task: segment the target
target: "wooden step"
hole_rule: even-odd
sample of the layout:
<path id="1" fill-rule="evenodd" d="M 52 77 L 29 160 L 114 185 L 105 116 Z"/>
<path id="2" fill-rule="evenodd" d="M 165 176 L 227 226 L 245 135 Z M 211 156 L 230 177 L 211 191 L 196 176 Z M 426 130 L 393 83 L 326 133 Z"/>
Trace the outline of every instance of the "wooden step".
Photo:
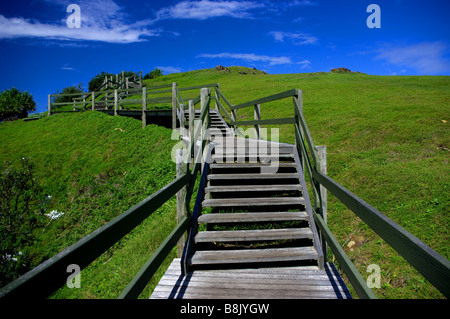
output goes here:
<path id="1" fill-rule="evenodd" d="M 296 247 L 292 248 L 283 248 L 261 249 L 233 250 L 205 251 L 196 251 L 190 259 L 190 265 L 224 264 L 243 264 L 254 263 L 275 262 L 296 261 L 313 260 L 318 258 L 317 251 L 312 247 Z"/>
<path id="2" fill-rule="evenodd" d="M 297 184 L 287 184 L 285 185 L 236 185 L 214 186 L 209 186 L 205 188 L 205 192 L 209 193 L 220 192 L 284 192 L 301 191 L 302 189 L 301 185 Z"/>
<path id="3" fill-rule="evenodd" d="M 305 205 L 305 200 L 301 197 L 261 197 L 257 198 L 236 198 L 214 199 L 207 199 L 202 202 L 203 207 L 223 207 L 246 206 L 282 206 Z"/>
<path id="4" fill-rule="evenodd" d="M 239 213 L 215 213 L 205 214 L 201 215 L 198 219 L 198 223 L 201 224 L 212 223 L 210 224 L 229 223 L 235 223 L 268 222 L 296 221 L 308 220 L 309 218 L 306 212 L 302 211 L 296 212 L 271 212 Z"/>
<path id="5" fill-rule="evenodd" d="M 297 179 L 297 181 L 300 177 L 301 176 L 297 173 L 274 173 L 276 174 L 264 173 L 248 174 L 242 173 L 244 174 L 210 174 L 207 176 L 208 180 L 245 180 L 252 179 L 250 180 L 273 179 Z"/>
<path id="6" fill-rule="evenodd" d="M 305 227 L 305 228 L 274 229 L 246 230 L 213 231 L 202 231 L 197 234 L 195 238 L 195 243 L 218 242 L 232 242 L 255 241 L 268 241 L 287 240 L 313 238 L 313 233 L 309 228 Z"/>
<path id="7" fill-rule="evenodd" d="M 242 148 L 236 148 L 223 147 L 220 145 L 216 145 L 214 149 L 216 154 L 260 154 L 262 155 L 275 153 L 276 154 L 293 154 L 293 152 L 292 148 L 263 148 L 265 147 L 257 148 L 250 148 L 246 147 Z"/>
<path id="8" fill-rule="evenodd" d="M 264 163 L 213 163 L 211 164 L 210 165 L 210 169 L 220 169 L 224 168 L 229 169 L 253 168 L 270 167 L 271 165 L 272 164 Z M 283 163 L 278 163 L 278 166 L 281 167 L 293 168 L 297 168 L 297 164 L 291 162 L 287 163 L 281 162 Z"/>
<path id="9" fill-rule="evenodd" d="M 271 155 L 272 154 L 266 155 L 258 154 L 254 153 L 256 154 L 243 154 L 213 154 L 212 157 L 213 161 L 216 161 L 217 163 L 221 163 L 221 161 L 226 162 L 232 162 L 236 160 L 238 158 L 248 160 L 246 159 L 258 158 L 258 161 L 255 160 L 255 162 L 261 162 L 261 160 L 264 160 L 264 162 L 268 160 L 274 161 L 275 160 L 279 161 L 288 160 L 293 160 L 294 156 L 292 153 L 281 154 L 275 155 L 277 154 Z"/>

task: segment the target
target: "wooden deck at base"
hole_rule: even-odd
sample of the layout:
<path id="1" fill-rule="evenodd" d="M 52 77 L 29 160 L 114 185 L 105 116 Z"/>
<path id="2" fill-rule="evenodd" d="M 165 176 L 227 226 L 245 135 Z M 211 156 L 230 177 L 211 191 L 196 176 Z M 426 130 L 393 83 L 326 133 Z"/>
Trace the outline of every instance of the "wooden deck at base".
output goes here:
<path id="1" fill-rule="evenodd" d="M 153 292 L 150 299 L 277 299 L 349 299 L 351 295 L 335 267 L 333 263 L 326 263 L 324 271 L 315 266 L 307 267 L 258 268 L 252 269 L 203 270 L 197 270 L 185 276 L 181 275 L 180 259 L 176 258 L 171 264 Z"/>

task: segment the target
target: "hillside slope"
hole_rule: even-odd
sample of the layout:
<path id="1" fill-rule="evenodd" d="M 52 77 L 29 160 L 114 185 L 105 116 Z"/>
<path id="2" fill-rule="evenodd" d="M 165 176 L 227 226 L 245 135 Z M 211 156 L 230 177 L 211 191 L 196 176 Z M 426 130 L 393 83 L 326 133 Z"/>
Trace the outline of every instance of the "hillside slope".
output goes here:
<path id="1" fill-rule="evenodd" d="M 43 223 L 35 231 L 35 244 L 30 248 L 20 247 L 32 252 L 32 266 L 36 265 L 74 243 L 150 195 L 174 179 L 175 175 L 175 166 L 170 157 L 171 150 L 176 141 L 171 141 L 171 130 L 151 124 L 143 130 L 140 121 L 123 117 L 115 117 L 96 112 L 86 112 L 74 114 L 58 114 L 35 121 L 26 122 L 20 121 L 0 124 L 0 162 L 10 161 L 17 164 L 23 156 L 34 164 L 34 173 L 43 190 L 43 200 L 52 199 L 45 204 L 46 213 L 53 211 L 64 214 L 57 219 L 44 218 Z M 59 293 L 58 297 L 79 298 L 116 298 L 121 291 L 176 224 L 176 208 L 175 201 L 171 200 L 128 237 L 107 252 L 82 273 L 82 289 L 67 289 Z M 109 277 L 114 272 L 121 272 L 122 276 Z M 110 259 L 114 255 L 113 259 L 104 266 L 96 268 Z"/>
<path id="2" fill-rule="evenodd" d="M 149 86 L 177 82 L 180 87 L 219 82 L 221 90 L 231 103 L 235 104 L 295 88 L 303 89 L 305 117 L 316 145 L 326 145 L 328 154 L 328 175 L 368 202 L 444 256 L 449 259 L 448 241 L 449 170 L 448 165 L 450 142 L 448 108 L 450 97 L 450 77 L 376 76 L 361 74 L 316 73 L 269 75 L 242 67 L 229 67 L 227 72 L 208 69 L 170 75 L 146 81 Z M 36 262 L 49 257 L 102 225 L 169 182 L 175 177 L 174 166 L 170 159 L 170 151 L 175 142 L 170 140 L 171 130 L 151 125 L 142 130 L 140 121 L 93 112 L 75 114 L 60 114 L 36 121 L 0 123 L 0 160 L 19 161 L 23 155 L 34 162 L 37 176 L 46 193 L 52 197 L 47 209 L 64 212 L 64 216 L 37 230 Z M 333 197 L 329 195 L 328 212 L 329 226 L 365 279 L 369 275 L 366 271 L 369 264 L 378 264 L 381 269 L 381 288 L 373 290 L 379 298 L 442 298 L 441 294 L 435 289 L 365 225 Z M 127 246 L 121 242 L 84 271 L 82 289 L 63 289 L 55 295 L 62 298 L 115 298 L 154 250 L 175 225 L 175 207 L 173 199 L 126 239 Z M 262 119 L 293 116 L 292 101 L 286 100 L 261 106 Z M 280 141 L 294 143 L 294 134 L 291 125 L 282 125 L 280 129 Z M 253 118 L 252 111 L 238 110 L 238 119 Z M 157 274 L 149 286 L 158 283 Z M 142 296 L 148 295 L 151 288 L 147 287 Z"/>
<path id="3" fill-rule="evenodd" d="M 233 105 L 295 88 L 303 90 L 304 113 L 315 144 L 327 146 L 328 175 L 378 209 L 445 257 L 450 258 L 448 230 L 450 217 L 448 213 L 450 180 L 449 159 L 450 140 L 448 102 L 450 98 L 450 76 L 377 76 L 353 73 L 326 73 L 282 74 L 270 75 L 259 72 L 252 74 L 252 69 L 240 67 L 229 67 L 229 72 L 208 69 L 170 75 L 148 81 L 148 86 L 176 82 L 181 87 L 210 83 L 219 83 L 222 92 Z M 378 264 L 381 269 L 381 288 L 374 291 L 379 298 L 439 298 L 443 296 L 435 289 L 364 224 L 329 194 L 328 224 L 365 279 L 369 274 L 365 272 L 369 264 Z M 289 117 L 293 115 L 293 106 L 290 100 L 261 105 L 261 119 Z M 292 125 L 281 125 L 280 130 L 280 141 L 291 143 L 295 140 Z M 238 119 L 253 119 L 253 109 L 236 111 Z"/>

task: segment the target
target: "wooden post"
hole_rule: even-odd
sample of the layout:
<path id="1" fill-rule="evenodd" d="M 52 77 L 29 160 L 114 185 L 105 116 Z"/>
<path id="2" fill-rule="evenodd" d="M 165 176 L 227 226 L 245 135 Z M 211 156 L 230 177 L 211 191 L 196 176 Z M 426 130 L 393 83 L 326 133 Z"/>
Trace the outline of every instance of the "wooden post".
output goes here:
<path id="1" fill-rule="evenodd" d="M 172 128 L 173 130 L 176 129 L 177 111 L 177 91 L 176 93 L 177 84 L 175 81 L 172 85 Z"/>
<path id="2" fill-rule="evenodd" d="M 324 144 L 319 146 L 315 146 L 315 150 L 319 161 L 319 171 L 325 175 L 327 174 L 327 170 L 326 147 Z M 324 186 L 320 185 L 320 200 L 321 216 L 323 219 L 325 224 L 327 224 L 327 190 Z M 327 250 L 326 241 L 322 236 L 322 244 L 324 255 L 325 261 L 326 263 Z"/>
<path id="3" fill-rule="evenodd" d="M 93 90 L 92 95 L 92 111 L 96 110 L 95 109 L 95 93 Z"/>
<path id="4" fill-rule="evenodd" d="M 180 106 L 180 136 L 182 139 L 185 135 L 185 124 L 184 126 L 185 118 L 185 113 L 184 106 L 182 103 Z"/>
<path id="5" fill-rule="evenodd" d="M 51 96 L 49 93 L 48 98 L 48 116 L 52 115 L 51 114 Z"/>
<path id="6" fill-rule="evenodd" d="M 260 104 L 256 104 L 254 107 L 254 120 L 261 120 L 260 109 Z M 256 135 L 256 139 L 259 140 L 260 138 L 260 125 L 258 124 L 254 126 L 255 128 Z"/>
<path id="7" fill-rule="evenodd" d="M 297 90 L 297 95 L 293 98 L 296 100 L 300 110 L 300 113 L 303 114 L 303 105 L 302 90 L 298 89 Z M 304 174 L 305 172 L 305 157 L 304 159 L 301 153 L 299 153 L 299 155 L 303 171 Z M 303 136 L 305 135 L 301 126 L 299 126 L 300 131 L 302 135 Z"/>
<path id="8" fill-rule="evenodd" d="M 237 119 L 236 110 L 231 110 L 231 116 L 233 121 L 236 122 Z M 236 125 L 234 124 L 233 123 L 232 128 L 233 136 L 236 136 Z"/>
<path id="9" fill-rule="evenodd" d="M 219 85 L 218 83 L 215 89 L 215 108 L 217 113 L 219 114 L 220 112 L 218 104 L 219 96 L 217 92 L 218 89 L 219 91 Z"/>
<path id="10" fill-rule="evenodd" d="M 147 101 L 147 96 L 146 87 L 142 87 L 142 127 L 145 128 L 146 126 L 146 119 Z"/>
<path id="11" fill-rule="evenodd" d="M 211 93 L 210 88 L 202 88 L 200 98 L 201 96 L 201 114 L 205 108 L 208 108 L 208 110 L 204 120 L 202 123 L 200 137 L 201 135 L 200 150 L 198 150 L 202 152 L 201 161 L 201 172 L 203 173 L 206 160 L 207 160 L 208 152 L 208 140 L 206 140 L 205 146 L 203 150 L 202 148 L 203 142 L 203 138 L 205 133 L 208 128 L 208 124 L 210 116 L 209 111 L 209 105 L 206 103 L 208 95 L 212 94 Z"/>
<path id="12" fill-rule="evenodd" d="M 187 189 L 185 185 L 184 187 L 180 189 L 176 195 L 177 203 L 177 224 L 179 223 L 186 213 L 186 206 L 185 202 Z M 186 172 L 186 166 L 183 162 L 183 149 L 179 149 L 176 153 L 176 174 L 177 178 L 185 174 Z M 183 252 L 185 241 L 185 234 L 180 238 L 177 244 L 177 249 L 179 259 Z"/>
<path id="13" fill-rule="evenodd" d="M 116 88 L 114 91 L 114 116 L 118 115 L 117 114 L 118 98 L 118 93 Z"/>
<path id="14" fill-rule="evenodd" d="M 189 134 L 191 144 L 194 137 L 194 131 L 195 111 L 195 107 L 193 101 L 194 100 L 189 100 Z M 190 153 L 191 160 L 191 164 L 194 165 L 194 156 L 195 152 L 193 149 L 191 155 Z M 194 141 L 194 147 L 196 142 L 197 141 Z"/>

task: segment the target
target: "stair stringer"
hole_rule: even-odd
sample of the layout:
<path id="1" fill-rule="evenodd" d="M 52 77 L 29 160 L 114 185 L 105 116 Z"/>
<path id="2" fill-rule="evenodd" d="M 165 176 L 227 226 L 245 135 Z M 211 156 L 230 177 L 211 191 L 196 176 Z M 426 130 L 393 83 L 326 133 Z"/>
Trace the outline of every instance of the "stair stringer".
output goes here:
<path id="1" fill-rule="evenodd" d="M 325 261 L 323 249 L 321 243 L 318 232 L 318 228 L 316 227 L 313 215 L 313 210 L 308 192 L 307 185 L 306 186 L 305 176 L 304 172 L 297 149 L 294 144 L 293 149 L 295 161 L 297 165 L 297 171 L 300 176 L 299 180 L 302 187 L 303 191 L 302 195 L 305 200 L 305 210 L 308 216 L 309 220 L 310 229 L 312 230 L 313 234 L 313 245 L 316 250 L 318 254 L 318 265 L 319 269 L 324 270 L 324 261 Z"/>

